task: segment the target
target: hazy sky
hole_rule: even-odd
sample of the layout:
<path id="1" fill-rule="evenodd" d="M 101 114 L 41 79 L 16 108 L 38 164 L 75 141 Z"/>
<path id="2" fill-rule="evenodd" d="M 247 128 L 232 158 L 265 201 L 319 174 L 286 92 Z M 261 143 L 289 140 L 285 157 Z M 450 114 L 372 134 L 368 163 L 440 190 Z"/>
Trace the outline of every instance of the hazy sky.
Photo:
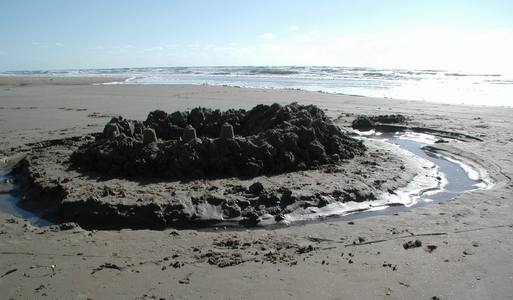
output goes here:
<path id="1" fill-rule="evenodd" d="M 15 70 L 167 66 L 260 65 L 320 65 L 419 68 L 435 68 L 470 71 L 513 71 L 513 0 L 464 1 L 450 0 L 439 1 L 391 0 L 373 1 L 271 0 L 236 1 L 216 0 L 161 1 L 55 0 L 0 0 L 0 70 Z"/>

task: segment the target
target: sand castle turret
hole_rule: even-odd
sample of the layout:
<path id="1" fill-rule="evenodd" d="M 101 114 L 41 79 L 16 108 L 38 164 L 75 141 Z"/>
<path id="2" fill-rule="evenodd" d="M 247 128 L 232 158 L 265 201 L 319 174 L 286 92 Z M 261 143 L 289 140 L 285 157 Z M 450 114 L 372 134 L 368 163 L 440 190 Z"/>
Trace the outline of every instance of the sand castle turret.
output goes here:
<path id="1" fill-rule="evenodd" d="M 110 124 L 106 124 L 106 125 L 104 128 L 103 134 L 105 138 L 109 139 L 117 137 L 120 133 L 119 129 L 117 125 L 112 123 L 108 123 Z"/>
<path id="2" fill-rule="evenodd" d="M 184 129 L 183 131 L 182 138 L 184 142 L 188 142 L 197 138 L 196 132 L 195 128 L 191 125 L 187 125 Z"/>
<path id="3" fill-rule="evenodd" d="M 220 138 L 223 139 L 233 139 L 234 137 L 234 132 L 233 127 L 232 125 L 228 123 L 224 123 L 221 128 L 220 133 Z"/>
<path id="4" fill-rule="evenodd" d="M 157 137 L 154 129 L 152 128 L 147 128 L 143 130 L 143 143 L 146 144 L 157 142 Z"/>

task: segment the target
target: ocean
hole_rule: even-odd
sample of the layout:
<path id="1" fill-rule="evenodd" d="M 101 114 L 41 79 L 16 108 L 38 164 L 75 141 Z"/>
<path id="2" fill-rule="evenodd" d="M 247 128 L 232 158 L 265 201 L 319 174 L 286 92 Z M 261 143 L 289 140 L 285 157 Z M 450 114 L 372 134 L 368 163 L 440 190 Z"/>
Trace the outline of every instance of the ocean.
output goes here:
<path id="1" fill-rule="evenodd" d="M 513 106 L 513 76 L 508 77 L 502 74 L 459 73 L 446 70 L 428 70 L 382 69 L 358 67 L 271 66 L 245 66 L 241 67 L 162 67 L 140 68 L 86 69 L 42 71 L 14 71 L 1 73 L 5 75 L 70 76 L 128 77 L 124 82 L 114 82 L 110 84 L 183 84 L 216 85 L 259 88 L 282 89 L 295 89 L 331 93 L 398 99 L 416 100 L 454 104 L 484 105 L 491 106 Z"/>

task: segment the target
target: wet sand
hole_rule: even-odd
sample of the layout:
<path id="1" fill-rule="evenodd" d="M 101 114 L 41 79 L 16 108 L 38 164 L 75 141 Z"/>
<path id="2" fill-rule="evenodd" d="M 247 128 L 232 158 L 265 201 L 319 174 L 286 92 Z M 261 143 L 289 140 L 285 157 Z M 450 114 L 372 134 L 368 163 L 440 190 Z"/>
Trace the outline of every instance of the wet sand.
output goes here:
<path id="1" fill-rule="evenodd" d="M 61 299 L 148 298 L 193 298 L 224 299 L 228 298 L 273 299 L 363 299 L 386 298 L 429 299 L 434 296 L 444 299 L 509 299 L 513 293 L 513 232 L 512 183 L 513 109 L 503 108 L 462 106 L 410 101 L 370 98 L 284 90 L 267 90 L 201 86 L 129 85 L 90 85 L 106 79 L 94 78 L 54 79 L 0 77 L 0 150 L 27 143 L 100 131 L 113 113 L 140 120 L 157 108 L 167 111 L 182 110 L 199 106 L 218 108 L 249 108 L 258 103 L 289 103 L 293 101 L 320 106 L 341 125 L 348 126 L 357 114 L 378 114 L 401 113 L 413 118 L 413 125 L 462 133 L 477 137 L 484 141 L 453 142 L 439 146 L 484 167 L 495 182 L 493 189 L 470 192 L 444 203 L 429 205 L 396 215 L 370 217 L 349 222 L 340 222 L 333 219 L 300 226 L 242 231 L 151 230 L 89 231 L 81 229 L 35 228 L 25 221 L 0 213 L 0 295 L 4 298 L 57 298 Z M 421 247 L 404 249 L 403 243 L 417 240 L 421 241 Z"/>

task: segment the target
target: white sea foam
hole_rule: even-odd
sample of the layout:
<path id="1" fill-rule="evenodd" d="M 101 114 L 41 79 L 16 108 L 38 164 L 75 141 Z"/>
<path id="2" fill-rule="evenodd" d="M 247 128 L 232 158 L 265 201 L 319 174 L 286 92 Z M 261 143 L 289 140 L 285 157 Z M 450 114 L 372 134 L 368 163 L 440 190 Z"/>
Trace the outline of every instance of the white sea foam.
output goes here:
<path id="1" fill-rule="evenodd" d="M 437 156 L 447 160 L 460 166 L 471 180 L 476 181 L 474 185 L 477 189 L 491 189 L 494 185 L 493 181 L 489 175 L 486 169 L 478 165 L 474 162 L 463 157 L 456 157 L 448 152 L 443 154 L 439 153 L 433 153 Z"/>
<path id="2" fill-rule="evenodd" d="M 513 78 L 498 74 L 468 74 L 439 70 L 416 70 L 384 69 L 341 67 L 309 67 L 295 66 L 273 67 L 260 67 L 249 66 L 245 67 L 182 67 L 160 68 L 136 68 L 57 70 L 50 71 L 44 70 L 8 72 L 2 74 L 7 75 L 56 76 L 76 77 L 81 76 L 108 77 L 130 77 L 123 84 L 187 84 L 224 86 L 233 86 L 257 88 L 286 89 L 296 89 L 320 92 L 415 100 L 461 104 L 503 106 L 511 106 L 509 99 L 513 92 Z"/>
<path id="3" fill-rule="evenodd" d="M 397 137 L 399 138 L 397 139 L 407 140 L 411 140 L 419 143 L 426 144 L 433 144 L 438 140 L 440 139 L 436 137 L 436 136 L 423 133 L 410 132 L 406 132 Z"/>
<path id="4" fill-rule="evenodd" d="M 378 137 L 382 135 L 384 133 L 380 132 L 377 132 L 373 129 L 372 129 L 368 131 L 362 131 L 355 129 L 353 129 L 354 132 L 360 136 L 364 136 L 366 137 L 370 136 L 374 136 Z"/>

